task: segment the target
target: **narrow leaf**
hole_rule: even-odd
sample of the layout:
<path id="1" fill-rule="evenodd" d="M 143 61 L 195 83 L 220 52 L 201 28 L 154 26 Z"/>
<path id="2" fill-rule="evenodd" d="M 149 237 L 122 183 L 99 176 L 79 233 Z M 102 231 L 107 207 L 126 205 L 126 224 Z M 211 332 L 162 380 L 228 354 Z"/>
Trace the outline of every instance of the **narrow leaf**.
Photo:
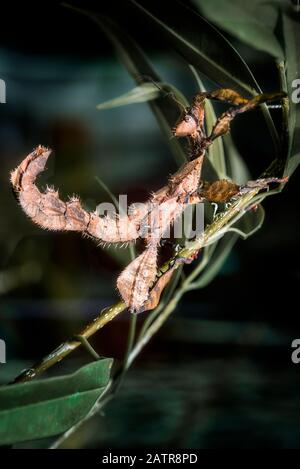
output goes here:
<path id="1" fill-rule="evenodd" d="M 264 0 L 253 0 L 250 2 L 241 2 L 241 0 L 232 0 L 228 1 L 224 0 L 193 0 L 194 4 L 205 17 L 221 28 L 250 46 L 267 53 L 279 59 L 283 59 L 283 50 L 279 41 L 274 32 L 277 23 L 278 15 L 278 3 L 267 2 Z"/>
<path id="2" fill-rule="evenodd" d="M 264 221 L 265 217 L 265 212 L 264 208 L 260 205 L 259 205 L 250 210 L 235 224 L 227 231 L 232 231 L 238 233 L 244 240 L 251 236 L 260 229 Z"/>
<path id="3" fill-rule="evenodd" d="M 238 234 L 234 233 L 227 233 L 222 239 L 218 241 L 217 246 L 214 251 L 206 268 L 201 274 L 199 278 L 192 283 L 190 288 L 193 289 L 203 288 L 207 285 L 216 277 L 223 265 L 227 259 L 234 245 L 238 238 Z"/>
<path id="4" fill-rule="evenodd" d="M 247 64 L 233 47 L 214 27 L 198 14 L 180 3 L 172 2 L 172 15 L 159 10 L 159 4 L 152 1 L 139 1 L 131 0 L 131 3 L 137 7 L 149 21 L 149 23 L 159 31 L 167 44 L 175 50 L 184 58 L 187 63 L 192 65 L 219 86 L 232 88 L 239 92 L 254 95 L 262 91 L 258 84 Z M 267 126 L 273 141 L 275 150 L 278 151 L 280 143 L 277 132 L 267 106 L 263 105 L 261 107 Z"/>
<path id="5" fill-rule="evenodd" d="M 227 169 L 227 173 L 230 178 L 235 182 L 240 185 L 246 183 L 250 178 L 250 174 L 246 164 L 239 153 L 230 134 L 226 134 L 223 138 L 226 157 Z"/>
<path id="6" fill-rule="evenodd" d="M 140 103 L 150 101 L 160 96 L 161 92 L 153 83 L 144 83 L 139 86 L 134 88 L 130 91 L 118 97 L 97 105 L 97 109 L 102 110 L 110 109 L 130 104 Z"/>

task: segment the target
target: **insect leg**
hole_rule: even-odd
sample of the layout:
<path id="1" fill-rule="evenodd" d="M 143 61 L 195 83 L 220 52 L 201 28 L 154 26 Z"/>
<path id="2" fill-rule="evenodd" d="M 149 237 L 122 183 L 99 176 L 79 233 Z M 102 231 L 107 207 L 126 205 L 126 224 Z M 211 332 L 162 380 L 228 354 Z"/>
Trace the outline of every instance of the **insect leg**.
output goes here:
<path id="1" fill-rule="evenodd" d="M 287 94 L 280 92 L 279 93 L 267 94 L 260 94 L 249 100 L 244 105 L 237 107 L 233 107 L 228 110 L 221 115 L 217 120 L 208 139 L 208 144 L 210 144 L 214 139 L 227 133 L 230 129 L 230 125 L 233 119 L 238 115 L 243 113 L 254 109 L 261 104 L 268 102 L 279 100 L 285 97 Z"/>
<path id="2" fill-rule="evenodd" d="M 215 90 L 211 92 L 203 92 L 199 93 L 194 97 L 193 102 L 196 105 L 202 102 L 206 99 L 220 101 L 235 105 L 241 105 L 245 104 L 250 100 L 240 95 L 240 94 L 235 91 L 231 89 L 224 88 L 220 88 Z"/>
<path id="3" fill-rule="evenodd" d="M 240 186 L 239 193 L 239 194 L 243 194 L 248 192 L 256 188 L 258 188 L 262 190 L 265 189 L 269 190 L 269 188 L 270 184 L 274 183 L 278 184 L 285 183 L 288 181 L 288 177 L 279 178 L 273 177 L 269 178 L 265 178 L 259 179 L 253 181 L 249 181 L 244 185 Z"/>

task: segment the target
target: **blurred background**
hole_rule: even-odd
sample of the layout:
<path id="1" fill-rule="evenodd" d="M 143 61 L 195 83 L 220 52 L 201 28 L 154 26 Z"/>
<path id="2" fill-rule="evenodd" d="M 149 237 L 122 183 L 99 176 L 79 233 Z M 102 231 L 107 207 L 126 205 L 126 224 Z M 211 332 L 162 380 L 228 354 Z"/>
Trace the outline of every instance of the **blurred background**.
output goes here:
<path id="1" fill-rule="evenodd" d="M 10 189 L 9 173 L 38 144 L 50 146 L 54 152 L 40 181 L 42 187 L 49 183 L 60 189 L 61 198 L 78 193 L 89 209 L 109 198 L 95 178 L 99 176 L 114 194 L 127 193 L 129 202 L 145 200 L 149 191 L 159 188 L 177 168 L 148 105 L 138 104 L 100 112 L 95 105 L 131 90 L 134 83 L 116 57 L 110 44 L 96 24 L 88 19 L 65 8 L 57 1 L 29 2 L 3 6 L 0 36 L 0 78 L 6 82 L 6 104 L 0 104 L 0 248 L 0 337 L 7 343 L 7 364 L 0 364 L 0 381 L 5 384 L 27 366 L 49 352 L 118 298 L 115 286 L 116 277 L 131 257 L 127 250 L 98 248 L 95 243 L 76 234 L 46 232 L 33 225 L 20 209 Z M 296 172 L 282 194 L 265 199 L 266 219 L 261 230 L 246 241 L 239 240 L 217 278 L 205 289 L 188 293 L 156 337 L 144 350 L 128 374 L 119 395 L 105 408 L 105 414 L 95 418 L 69 445 L 92 448 L 118 447 L 205 448 L 300 447 L 300 366 L 291 362 L 292 340 L 300 337 L 298 294 L 300 275 L 299 237 L 300 233 L 298 172 Z M 179 88 L 190 99 L 198 89 L 180 58 L 158 41 L 152 31 L 130 14 L 126 19 L 128 30 L 133 27 L 151 61 L 163 77 Z M 260 122 L 261 116 L 256 111 L 234 122 L 232 133 L 236 144 L 248 164 L 254 179 L 273 159 L 269 138 Z M 124 312 L 95 336 L 91 342 L 100 354 L 118 359 L 123 358 L 130 313 Z M 258 53 L 228 36 L 251 67 L 263 90 L 277 90 L 279 85 L 272 60 L 265 53 Z M 79 350 L 64 362 L 51 370 L 52 374 L 71 371 L 91 359 L 84 350 Z M 91 7 L 101 11 L 110 7 L 90 3 Z M 170 4 L 166 1 L 163 7 L 172 16 Z M 36 442 L 22 446 L 37 447 L 40 443 Z M 120 3 L 120 15 L 127 15 Z"/>

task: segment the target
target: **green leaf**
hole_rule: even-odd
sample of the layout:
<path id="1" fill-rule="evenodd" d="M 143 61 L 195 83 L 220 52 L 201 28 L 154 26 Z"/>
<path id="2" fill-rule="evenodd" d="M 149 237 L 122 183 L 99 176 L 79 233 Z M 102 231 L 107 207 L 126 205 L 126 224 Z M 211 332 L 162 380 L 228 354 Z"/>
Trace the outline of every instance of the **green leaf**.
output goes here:
<path id="1" fill-rule="evenodd" d="M 290 12 L 282 12 L 283 30 L 283 36 L 285 47 L 286 61 L 285 66 L 287 91 L 289 98 L 289 103 L 287 120 L 288 130 L 288 156 L 284 174 L 290 176 L 296 169 L 300 162 L 300 104 L 293 101 L 293 93 L 296 89 L 292 86 L 295 79 L 300 77 L 300 66 L 299 49 L 300 39 L 299 16 Z"/>
<path id="2" fill-rule="evenodd" d="M 147 8 L 143 6 L 141 2 L 130 0 L 132 4 L 136 6 L 149 21 L 152 27 L 156 27 L 161 34 L 166 43 L 183 57 L 186 62 L 205 75 L 219 86 L 232 88 L 242 93 L 253 95 L 261 93 L 261 89 L 258 84 L 247 64 L 229 42 L 209 23 L 194 11 L 187 8 L 182 4 L 174 2 L 172 4 L 172 16 L 165 10 L 159 12 L 159 4 L 152 2 L 142 2 L 147 4 Z M 266 105 L 259 106 L 263 113 L 267 127 L 274 143 L 275 152 L 279 150 L 280 144 L 279 138 L 271 116 Z"/>
<path id="3" fill-rule="evenodd" d="M 89 364 L 72 374 L 58 377 L 0 387 L 0 440 L 2 445 L 51 436 L 64 432 L 84 417 L 89 411 L 108 385 L 112 359 L 103 359 Z"/>
<path id="4" fill-rule="evenodd" d="M 113 99 L 97 105 L 97 109 L 102 110 L 110 109 L 130 104 L 140 103 L 150 101 L 155 99 L 159 97 L 161 93 L 160 89 L 152 83 L 142 83 L 140 86 L 134 88 L 130 91 L 118 97 Z"/>
<path id="5" fill-rule="evenodd" d="M 232 249 L 238 238 L 238 234 L 234 233 L 226 233 L 217 243 L 209 262 L 206 268 L 194 282 L 190 285 L 189 289 L 198 289 L 206 287 L 217 275 L 228 257 Z"/>
<path id="6" fill-rule="evenodd" d="M 256 81 L 249 68 L 231 44 L 214 27 L 198 14 L 181 4 L 174 2 L 172 4 L 172 16 L 167 10 L 161 11 L 158 4 L 154 2 L 146 2 L 131 0 L 132 2 L 158 31 L 162 33 L 166 43 L 168 44 L 182 55 L 187 62 L 203 73 L 217 84 L 223 87 L 233 87 L 240 92 L 255 94 L 255 91 L 260 91 Z M 147 7 L 143 6 L 147 3 Z"/>
<path id="7" fill-rule="evenodd" d="M 246 239 L 252 235 L 262 227 L 265 217 L 265 211 L 261 204 L 255 208 L 257 209 L 249 210 L 239 221 L 229 228 L 228 232 L 235 232 L 244 239 Z"/>
<path id="8" fill-rule="evenodd" d="M 267 2 L 264 0 L 253 0 L 250 2 L 246 2 L 239 0 L 192 0 L 195 5 L 205 17 L 214 23 L 219 27 L 250 46 L 267 53 L 281 60 L 284 55 L 281 45 L 274 32 L 278 18 L 278 11 L 279 3 L 275 2 Z"/>
<path id="9" fill-rule="evenodd" d="M 240 185 L 246 183 L 250 178 L 250 174 L 246 164 L 239 153 L 230 134 L 228 134 L 223 137 L 226 159 L 227 175 L 235 182 Z"/>

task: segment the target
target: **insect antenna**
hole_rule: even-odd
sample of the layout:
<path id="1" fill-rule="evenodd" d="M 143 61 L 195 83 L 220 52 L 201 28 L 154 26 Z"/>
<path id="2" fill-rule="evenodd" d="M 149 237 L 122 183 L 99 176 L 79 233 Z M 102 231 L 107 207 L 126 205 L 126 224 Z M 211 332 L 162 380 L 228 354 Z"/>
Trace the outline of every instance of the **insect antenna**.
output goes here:
<path id="1" fill-rule="evenodd" d="M 183 112 L 186 112 L 186 108 L 182 102 L 176 98 L 175 93 L 172 91 L 165 91 L 163 87 L 150 76 L 148 75 L 138 75 L 136 78 L 138 82 L 140 78 L 143 79 L 144 79 L 150 82 L 160 90 L 163 94 L 162 98 L 169 97 L 181 108 Z"/>

